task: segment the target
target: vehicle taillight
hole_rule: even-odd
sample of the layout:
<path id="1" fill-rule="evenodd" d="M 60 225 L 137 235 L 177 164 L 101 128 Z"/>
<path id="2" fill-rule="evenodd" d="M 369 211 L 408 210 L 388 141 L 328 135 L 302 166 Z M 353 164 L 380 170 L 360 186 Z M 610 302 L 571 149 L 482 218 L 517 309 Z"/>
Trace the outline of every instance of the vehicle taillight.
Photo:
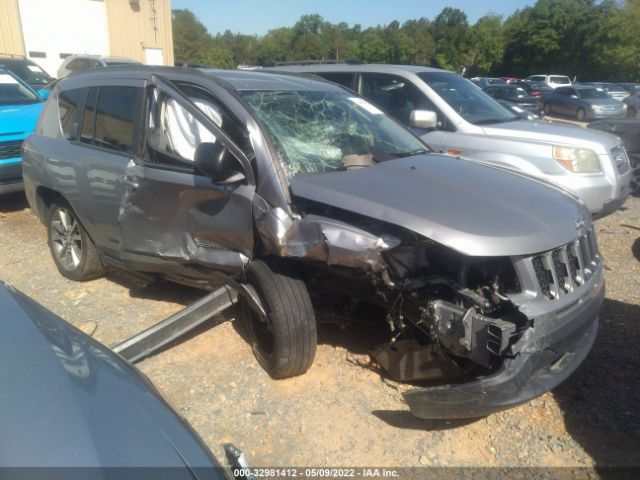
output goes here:
<path id="1" fill-rule="evenodd" d="M 532 91 L 531 94 L 533 96 L 540 96 L 541 94 L 541 92 L 537 91 Z"/>

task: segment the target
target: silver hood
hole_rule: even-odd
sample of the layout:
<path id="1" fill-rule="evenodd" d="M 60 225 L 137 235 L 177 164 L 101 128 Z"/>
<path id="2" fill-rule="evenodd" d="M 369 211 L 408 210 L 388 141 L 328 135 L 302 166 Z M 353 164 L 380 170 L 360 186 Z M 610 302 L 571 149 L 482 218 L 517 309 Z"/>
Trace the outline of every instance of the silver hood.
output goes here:
<path id="1" fill-rule="evenodd" d="M 532 178 L 478 162 L 442 155 L 430 154 L 393 160 L 356 170 L 297 176 L 289 180 L 293 196 L 310 200 L 403 227 L 469 256 L 499 256 L 526 255 L 552 249 L 576 239 L 578 235 L 576 222 L 590 223 L 589 214 L 581 204 L 559 189 Z"/>
<path id="2" fill-rule="evenodd" d="M 559 145 L 573 145 L 581 147 L 588 147 L 594 150 L 599 154 L 604 154 L 621 143 L 617 136 L 601 132 L 593 135 L 591 130 L 578 126 L 557 122 L 535 122 L 518 120 L 510 122 L 484 126 L 484 131 L 487 136 L 499 138 L 516 139 L 524 142 L 531 141 Z"/>

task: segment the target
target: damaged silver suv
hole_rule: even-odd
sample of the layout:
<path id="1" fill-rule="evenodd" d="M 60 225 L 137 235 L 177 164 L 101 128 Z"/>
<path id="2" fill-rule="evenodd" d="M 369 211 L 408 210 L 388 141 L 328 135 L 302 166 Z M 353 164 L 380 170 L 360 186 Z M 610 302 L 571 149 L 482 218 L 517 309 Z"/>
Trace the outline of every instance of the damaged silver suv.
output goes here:
<path id="1" fill-rule="evenodd" d="M 579 366 L 596 337 L 598 312 L 604 293 L 603 267 L 590 217 L 583 204 L 560 189 L 526 175 L 478 162 L 433 153 L 415 136 L 366 100 L 332 83 L 298 77 L 254 72 L 206 71 L 156 67 L 117 67 L 74 74 L 58 83 L 48 100 L 35 133 L 23 144 L 24 182 L 29 205 L 47 227 L 50 249 L 58 269 L 67 279 L 82 280 L 97 277 L 108 266 L 208 289 L 225 284 L 233 286 L 242 297 L 256 358 L 274 379 L 304 373 L 313 363 L 316 347 L 316 314 L 329 311 L 334 316 L 350 316 L 361 307 L 380 312 L 390 327 L 389 342 L 376 353 L 377 361 L 398 379 L 439 381 L 404 395 L 414 415 L 426 418 L 478 417 L 522 403 L 556 386 Z"/>

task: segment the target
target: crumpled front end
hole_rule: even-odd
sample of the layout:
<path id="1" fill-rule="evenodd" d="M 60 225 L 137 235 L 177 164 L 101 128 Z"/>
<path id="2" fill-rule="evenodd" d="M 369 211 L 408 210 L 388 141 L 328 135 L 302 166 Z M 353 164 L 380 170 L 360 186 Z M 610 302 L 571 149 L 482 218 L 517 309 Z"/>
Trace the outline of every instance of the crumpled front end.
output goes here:
<path id="1" fill-rule="evenodd" d="M 597 315 L 604 293 L 603 265 L 597 246 L 593 229 L 587 222 L 573 241 L 554 249 L 530 255 L 487 257 L 465 255 L 419 234 L 369 218 L 311 203 L 304 204 L 305 213 L 295 218 L 254 201 L 254 215 L 264 253 L 299 261 L 311 268 L 309 282 L 319 306 L 329 308 L 332 318 L 347 318 L 362 303 L 373 305 L 383 312 L 390 331 L 390 340 L 372 355 L 391 378 L 400 381 L 440 383 L 406 393 L 405 398 L 415 416 L 427 418 L 457 418 L 482 416 L 529 400 L 556 386 L 580 364 L 590 349 L 597 330 Z"/>

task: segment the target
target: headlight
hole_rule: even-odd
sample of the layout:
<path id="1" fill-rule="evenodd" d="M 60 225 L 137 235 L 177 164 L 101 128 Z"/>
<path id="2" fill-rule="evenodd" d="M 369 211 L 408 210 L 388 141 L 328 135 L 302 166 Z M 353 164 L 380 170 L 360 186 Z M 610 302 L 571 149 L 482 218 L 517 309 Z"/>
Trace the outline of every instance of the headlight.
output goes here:
<path id="1" fill-rule="evenodd" d="M 597 111 L 601 111 L 605 108 L 601 105 L 599 105 L 595 104 L 597 105 L 592 105 L 592 110 Z"/>
<path id="2" fill-rule="evenodd" d="M 553 156 L 554 160 L 561 164 L 566 169 L 575 173 L 595 173 L 600 172 L 600 167 L 599 160 L 595 152 L 591 150 L 571 147 L 557 146 L 553 146 Z"/>

